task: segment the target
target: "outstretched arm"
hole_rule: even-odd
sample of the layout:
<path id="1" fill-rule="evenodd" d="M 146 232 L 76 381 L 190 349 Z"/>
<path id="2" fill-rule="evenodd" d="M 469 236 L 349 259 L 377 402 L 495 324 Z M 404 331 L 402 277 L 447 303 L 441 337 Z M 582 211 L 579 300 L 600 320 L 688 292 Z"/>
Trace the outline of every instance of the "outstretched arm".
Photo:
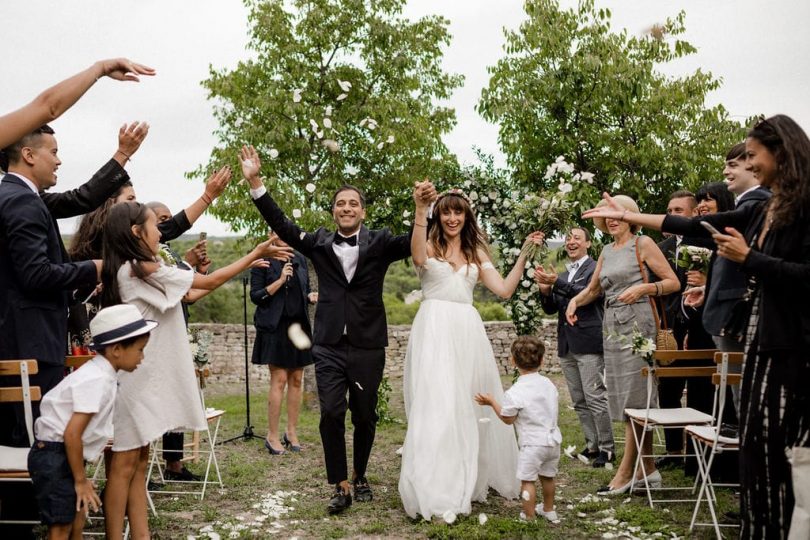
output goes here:
<path id="1" fill-rule="evenodd" d="M 291 248 L 287 247 L 273 246 L 271 240 L 268 240 L 255 247 L 249 254 L 226 266 L 206 275 L 200 274 L 195 274 L 192 283 L 191 289 L 197 289 L 212 290 L 217 288 L 233 277 L 250 267 L 266 267 L 270 263 L 266 261 L 259 261 L 263 258 L 270 258 L 282 261 L 286 261 L 292 258 L 293 252 Z"/>
<path id="2" fill-rule="evenodd" d="M 481 271 L 481 281 L 488 289 L 501 298 L 507 299 L 511 297 L 516 289 L 519 283 L 525 268 L 526 259 L 522 249 L 514 266 L 505 279 L 501 277 L 499 273 L 492 263 L 487 254 L 483 252 L 479 252 L 479 258 L 483 261 Z M 542 234 L 538 232 L 532 232 L 525 240 L 524 245 L 531 243 L 541 244 L 543 240 Z"/>
<path id="3" fill-rule="evenodd" d="M 80 99 L 84 94 L 100 77 L 107 76 L 118 81 L 139 81 L 138 75 L 155 75 L 155 70 L 124 58 L 99 61 L 83 71 L 67 79 L 44 91 L 29 104 L 13 112 L 0 116 L 0 148 L 7 147 L 42 125 L 56 119 Z"/>
<path id="4" fill-rule="evenodd" d="M 40 196 L 48 208 L 52 216 L 57 219 L 67 218 L 91 212 L 99 207 L 117 191 L 130 178 L 123 168 L 128 160 L 135 154 L 148 133 L 149 125 L 144 122 L 135 122 L 129 125 L 124 124 L 119 130 L 118 137 L 118 147 L 111 160 L 106 163 L 91 179 L 78 188 L 60 193 L 43 192 Z"/>
<path id="5" fill-rule="evenodd" d="M 501 421 L 508 425 L 514 424 L 517 418 L 517 415 L 511 416 L 506 416 L 502 415 L 502 410 L 501 406 L 494 398 L 491 394 L 487 394 L 477 393 L 474 398 L 477 403 L 482 406 L 490 406 Z"/>
<path id="6" fill-rule="evenodd" d="M 283 241 L 306 256 L 310 254 L 316 240 L 312 234 L 305 231 L 289 220 L 277 204 L 267 192 L 260 178 L 261 160 L 254 147 L 245 145 L 240 152 L 240 161 L 243 174 L 250 187 L 254 203 L 269 226 Z"/>

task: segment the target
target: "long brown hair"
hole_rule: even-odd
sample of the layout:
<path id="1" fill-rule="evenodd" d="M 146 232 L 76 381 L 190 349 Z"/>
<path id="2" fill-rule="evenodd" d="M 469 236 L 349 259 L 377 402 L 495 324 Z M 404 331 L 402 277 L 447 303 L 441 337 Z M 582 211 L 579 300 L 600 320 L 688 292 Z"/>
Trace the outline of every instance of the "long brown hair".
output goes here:
<path id="1" fill-rule="evenodd" d="M 777 115 L 767 119 L 761 120 L 748 132 L 748 137 L 755 139 L 772 153 L 777 164 L 777 174 L 771 187 L 773 194 L 770 203 L 773 213 L 773 228 L 789 225 L 798 219 L 806 217 L 807 208 L 810 203 L 810 140 L 802 128 L 788 116 Z"/>
<path id="2" fill-rule="evenodd" d="M 75 261 L 98 259 L 102 254 L 104 227 L 110 210 L 115 203 L 115 199 L 120 195 L 124 188 L 133 186 L 130 181 L 126 181 L 117 191 L 100 206 L 91 212 L 83 216 L 72 239 L 68 253 L 71 259 Z"/>
<path id="3" fill-rule="evenodd" d="M 141 203 L 133 202 L 124 202 L 113 205 L 109 210 L 104 226 L 102 257 L 103 257 L 101 305 L 106 307 L 122 303 L 119 290 L 117 275 L 120 268 L 127 262 L 131 262 L 135 276 L 142 279 L 147 275 L 142 267 L 141 263 L 154 260 L 154 256 L 142 240 L 134 235 L 131 227 L 135 225 L 143 227 L 151 210 Z"/>
<path id="4" fill-rule="evenodd" d="M 461 249 L 467 264 L 474 263 L 480 267 L 481 261 L 478 252 L 479 248 L 489 255 L 489 248 L 486 236 L 479 226 L 475 215 L 469 203 L 460 195 L 450 193 L 440 197 L 433 208 L 433 217 L 430 221 L 428 231 L 428 242 L 432 249 L 434 256 L 440 260 L 445 260 L 448 243 L 441 225 L 440 217 L 443 213 L 451 211 L 462 212 L 465 218 L 464 225 L 460 233 Z"/>

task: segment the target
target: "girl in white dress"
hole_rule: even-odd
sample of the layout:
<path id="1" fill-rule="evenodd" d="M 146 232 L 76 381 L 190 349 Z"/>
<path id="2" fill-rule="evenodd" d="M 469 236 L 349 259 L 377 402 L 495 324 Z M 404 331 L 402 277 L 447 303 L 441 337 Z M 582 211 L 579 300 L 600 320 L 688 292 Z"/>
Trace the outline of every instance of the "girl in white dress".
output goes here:
<path id="1" fill-rule="evenodd" d="M 291 249 L 277 247 L 265 242 L 237 261 L 208 275 L 204 275 L 158 262 L 160 234 L 155 213 L 144 205 L 132 202 L 118 204 L 111 208 L 104 231 L 102 283 L 102 306 L 128 303 L 136 305 L 144 317 L 160 322 L 144 352 L 144 360 L 136 371 L 120 375 L 114 418 L 114 441 L 104 500 L 107 538 L 122 538 L 125 510 L 129 517 L 133 538 L 150 538 L 147 518 L 146 475 L 149 443 L 167 431 L 204 430 L 206 423 L 198 391 L 181 305 L 183 299 L 195 299 L 216 288 L 264 257 L 285 260 L 292 255 Z M 255 264 L 268 264 L 264 261 Z"/>
<path id="2" fill-rule="evenodd" d="M 427 223 L 428 205 L 435 192 L 430 182 L 417 183 L 414 195 L 416 204 L 415 225 L 411 246 L 413 260 L 422 281 L 423 300 L 413 323 L 406 354 L 403 386 L 408 427 L 403 450 L 399 490 L 406 514 L 430 519 L 434 515 L 471 513 L 471 501 L 485 501 L 489 486 L 508 499 L 518 496 L 519 484 L 515 477 L 518 449 L 513 428 L 498 421 L 491 409 L 482 407 L 474 402 L 475 393 L 489 393 L 501 400 L 503 391 L 495 358 L 482 321 L 472 303 L 474 286 L 479 281 L 500 297 L 509 298 L 517 287 L 526 261 L 522 254 L 505 280 L 491 262 L 487 243 L 466 196 L 459 189 L 443 193 L 436 200 L 431 225 Z M 542 237 L 533 232 L 526 241 L 542 242 Z"/>

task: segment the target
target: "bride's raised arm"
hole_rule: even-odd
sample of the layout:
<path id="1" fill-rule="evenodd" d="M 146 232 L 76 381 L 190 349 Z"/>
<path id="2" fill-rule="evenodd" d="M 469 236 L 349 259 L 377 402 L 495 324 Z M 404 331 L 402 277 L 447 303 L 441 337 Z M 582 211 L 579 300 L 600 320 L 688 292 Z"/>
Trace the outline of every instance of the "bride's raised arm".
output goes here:
<path id="1" fill-rule="evenodd" d="M 479 250 L 478 254 L 481 261 L 481 267 L 480 280 L 488 289 L 501 298 L 506 299 L 510 298 L 515 291 L 519 283 L 525 268 L 526 259 L 523 249 L 521 252 L 514 266 L 506 278 L 502 278 L 498 271 L 492 263 L 488 254 L 482 250 Z M 544 235 L 540 232 L 533 232 L 527 236 L 523 246 L 530 242 L 538 244 L 542 244 Z"/>
<path id="2" fill-rule="evenodd" d="M 411 239 L 411 253 L 413 262 L 416 267 L 420 267 L 424 265 L 427 258 L 427 216 L 430 203 L 436 196 L 435 189 L 430 181 L 426 180 L 422 182 L 416 182 L 414 189 L 413 196 L 415 203 L 414 230 Z"/>

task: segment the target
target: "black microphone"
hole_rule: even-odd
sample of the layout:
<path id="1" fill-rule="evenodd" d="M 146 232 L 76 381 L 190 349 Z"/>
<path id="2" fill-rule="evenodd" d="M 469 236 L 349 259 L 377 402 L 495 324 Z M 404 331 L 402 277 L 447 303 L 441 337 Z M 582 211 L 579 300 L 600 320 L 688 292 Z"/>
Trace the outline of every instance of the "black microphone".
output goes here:
<path id="1" fill-rule="evenodd" d="M 298 267 L 298 261 L 294 260 L 293 260 L 291 264 L 292 264 L 293 274 L 294 274 Z M 287 275 L 285 283 L 285 287 L 288 287 L 292 275 Z"/>

